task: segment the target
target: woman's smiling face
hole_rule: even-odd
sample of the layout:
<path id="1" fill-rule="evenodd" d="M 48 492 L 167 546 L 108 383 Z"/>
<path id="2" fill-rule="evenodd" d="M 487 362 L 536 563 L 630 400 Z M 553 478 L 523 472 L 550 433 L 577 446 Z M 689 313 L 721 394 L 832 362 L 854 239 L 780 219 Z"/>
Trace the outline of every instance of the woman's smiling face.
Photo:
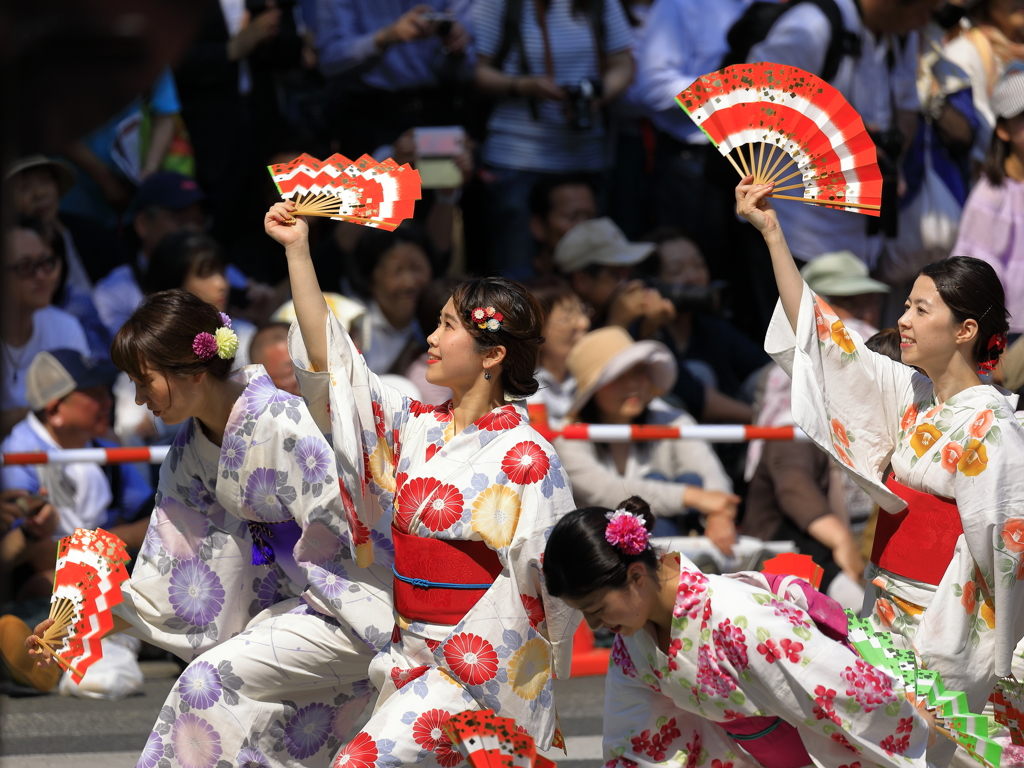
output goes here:
<path id="1" fill-rule="evenodd" d="M 957 334 L 961 326 L 955 323 L 950 308 L 942 299 L 931 276 L 922 275 L 917 278 L 905 305 L 905 312 L 898 320 L 902 363 L 927 371 L 942 370 L 958 349 Z"/>
<path id="2" fill-rule="evenodd" d="M 463 392 L 469 389 L 483 371 L 483 355 L 477 351 L 471 334 L 457 315 L 453 301 L 450 297 L 441 311 L 438 326 L 428 338 L 428 355 L 426 377 L 429 383 Z"/>

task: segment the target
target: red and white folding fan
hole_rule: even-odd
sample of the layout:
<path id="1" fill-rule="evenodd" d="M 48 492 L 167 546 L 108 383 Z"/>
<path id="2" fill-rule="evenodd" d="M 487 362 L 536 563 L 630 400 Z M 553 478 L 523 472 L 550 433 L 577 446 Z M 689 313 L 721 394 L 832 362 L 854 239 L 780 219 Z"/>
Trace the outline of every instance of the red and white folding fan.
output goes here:
<path id="1" fill-rule="evenodd" d="M 736 65 L 700 77 L 675 99 L 743 178 L 752 175 L 756 184 L 777 183 L 772 196 L 874 216 L 880 216 L 882 181 L 875 146 L 858 114 L 837 89 L 814 75 L 794 67 L 765 62 Z M 776 194 L 795 189 L 803 190 L 802 196 Z"/>
<path id="2" fill-rule="evenodd" d="M 391 158 L 379 163 L 367 154 L 353 162 L 339 153 L 321 161 L 304 153 L 288 163 L 273 165 L 268 168 L 282 198 L 295 202 L 297 215 L 321 216 L 392 231 L 404 220 L 412 217 L 416 200 L 421 199 L 421 185 L 419 173 L 406 164 L 399 165 Z"/>
<path id="3" fill-rule="evenodd" d="M 465 711 L 452 716 L 445 724 L 445 730 L 452 742 L 453 747 L 465 757 L 473 768 L 554 768 L 555 763 L 538 754 L 533 739 L 528 734 L 518 731 L 514 719 L 496 716 L 493 710 Z"/>
<path id="4" fill-rule="evenodd" d="M 74 533 L 60 541 L 50 615 L 54 622 L 40 639 L 40 643 L 50 651 L 61 666 L 70 672 L 74 681 L 79 683 L 88 668 L 102 657 L 101 638 L 112 630 L 114 625 L 111 609 L 122 601 L 121 584 L 129 578 L 125 567 L 129 559 L 122 541 L 104 530 L 76 529 Z"/>

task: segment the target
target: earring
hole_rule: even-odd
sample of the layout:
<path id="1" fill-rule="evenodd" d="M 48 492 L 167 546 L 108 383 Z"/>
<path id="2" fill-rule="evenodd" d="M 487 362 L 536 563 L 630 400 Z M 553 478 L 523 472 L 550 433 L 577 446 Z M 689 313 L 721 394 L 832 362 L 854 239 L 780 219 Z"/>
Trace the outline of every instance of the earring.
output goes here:
<path id="1" fill-rule="evenodd" d="M 485 371 L 484 376 L 485 380 L 491 380 L 492 377 L 489 371 Z"/>

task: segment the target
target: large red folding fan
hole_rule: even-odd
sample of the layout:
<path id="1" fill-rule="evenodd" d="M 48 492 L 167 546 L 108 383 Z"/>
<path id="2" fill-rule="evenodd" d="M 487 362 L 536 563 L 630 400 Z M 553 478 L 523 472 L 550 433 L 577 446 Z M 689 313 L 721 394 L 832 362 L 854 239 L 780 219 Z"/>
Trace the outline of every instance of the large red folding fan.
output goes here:
<path id="1" fill-rule="evenodd" d="M 419 173 L 407 164 L 399 165 L 391 158 L 379 163 L 367 154 L 353 161 L 337 153 L 322 161 L 303 153 L 290 162 L 267 167 L 282 197 L 295 203 L 297 215 L 322 216 L 392 231 L 405 219 L 412 217 L 415 201 L 421 198 L 421 183 Z"/>
<path id="2" fill-rule="evenodd" d="M 874 216 L 880 216 L 882 182 L 875 147 L 858 113 L 834 87 L 812 74 L 796 68 L 772 63 L 739 64 L 702 76 L 677 96 L 677 101 L 742 177 L 753 175 L 755 184 L 776 183 L 772 196 Z M 802 196 L 776 194 L 795 189 L 803 190 Z"/>
<path id="3" fill-rule="evenodd" d="M 112 630 L 114 625 L 111 609 L 122 601 L 121 584 L 129 578 L 125 565 L 130 561 L 122 540 L 103 530 L 76 529 L 73 534 L 59 541 L 50 616 L 54 621 L 40 639 L 40 644 L 49 649 L 57 662 L 70 673 L 74 682 L 80 683 L 87 669 L 102 657 L 101 638 Z"/>

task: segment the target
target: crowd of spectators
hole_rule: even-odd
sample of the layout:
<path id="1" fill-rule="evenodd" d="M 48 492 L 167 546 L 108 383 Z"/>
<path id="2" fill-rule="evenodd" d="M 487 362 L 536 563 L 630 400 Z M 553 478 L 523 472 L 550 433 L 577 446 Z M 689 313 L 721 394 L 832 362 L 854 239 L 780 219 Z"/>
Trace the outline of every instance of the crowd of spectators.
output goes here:
<path id="1" fill-rule="evenodd" d="M 262 363 L 281 389 L 298 392 L 286 351 L 291 310 L 284 257 L 262 233 L 262 215 L 277 194 L 264 167 L 300 154 L 390 157 L 418 165 L 422 127 L 456 128 L 447 182 L 427 185 L 415 216 L 392 234 L 324 219 L 311 222 L 314 259 L 328 304 L 353 334 L 372 369 L 428 403 L 448 397 L 424 381 L 426 339 L 453 285 L 467 274 L 501 274 L 526 281 L 548 312 L 535 404 L 545 404 L 551 426 L 575 419 L 603 423 L 789 423 L 788 382 L 760 345 L 777 296 L 762 239 L 733 216 L 734 171 L 674 101 L 695 78 L 729 63 L 768 61 L 800 67 L 832 83 L 860 113 L 877 146 L 884 182 L 882 216 L 875 218 L 782 201 L 778 214 L 807 281 L 864 337 L 894 324 L 917 268 L 955 252 L 989 260 L 1005 283 L 1014 337 L 1024 331 L 1024 2 L 1017 0 L 792 0 L 784 5 L 750 0 L 362 0 L 208 0 L 194 42 L 147 93 L 56 157 L 22 157 L 2 178 L 17 214 L 3 230 L 2 429 L 4 451 L 100 444 L 146 445 L 170 442 L 175 432 L 135 403 L 130 383 L 108 371 L 110 339 L 147 293 L 181 287 L 227 311 L 242 341 L 237 363 Z M 765 539 L 788 538 L 827 562 L 829 578 L 860 579 L 860 534 L 870 511 L 813 446 L 776 444 L 750 448 L 695 444 L 599 445 L 557 442 L 581 505 L 604 504 L 637 493 L 650 500 L 667 532 L 704 531 L 726 552 L 741 529 Z M 14 588 L 29 596 L 44 574 L 32 569 L 34 543 L 93 517 L 133 525 L 151 502 L 153 477 L 70 470 L 4 472 L 2 568 L 27 574 Z M 994 376 L 1013 390 L 1024 386 L 1024 341 L 1015 343 Z M 60 385 L 40 389 L 40 370 Z"/>

